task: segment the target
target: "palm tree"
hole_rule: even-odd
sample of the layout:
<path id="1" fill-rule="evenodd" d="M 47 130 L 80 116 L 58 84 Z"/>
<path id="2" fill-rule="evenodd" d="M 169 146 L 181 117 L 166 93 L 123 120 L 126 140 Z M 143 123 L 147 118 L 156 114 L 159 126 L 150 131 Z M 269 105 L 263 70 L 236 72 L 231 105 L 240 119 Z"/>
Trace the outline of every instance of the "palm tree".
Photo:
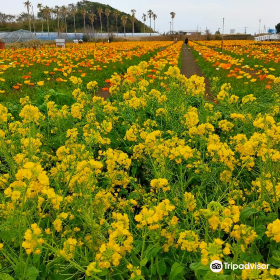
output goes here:
<path id="1" fill-rule="evenodd" d="M 57 22 L 58 36 L 60 33 L 60 14 L 61 10 L 60 12 L 60 7 L 56 5 L 54 9 L 53 8 L 53 13 L 57 15 Z"/>
<path id="2" fill-rule="evenodd" d="M 36 32 L 35 23 L 36 22 L 34 13 L 33 4 L 32 7 L 32 12 L 33 24 L 33 28 L 35 36 L 36 36 Z"/>
<path id="3" fill-rule="evenodd" d="M 134 29 L 135 15 L 136 11 L 137 10 L 133 9 L 131 11 L 132 14 L 131 19 L 133 29 L 132 30 L 132 36 L 134 36 Z"/>
<path id="4" fill-rule="evenodd" d="M 93 13 L 89 13 L 89 19 L 91 23 L 92 29 L 92 33 L 94 33 L 94 26 L 93 26 L 96 15 Z"/>
<path id="5" fill-rule="evenodd" d="M 87 11 L 84 9 L 83 9 L 79 12 L 82 14 L 84 21 L 84 34 L 86 31 L 86 21 L 85 23 Z"/>
<path id="6" fill-rule="evenodd" d="M 29 0 L 25 2 L 24 3 L 25 7 L 26 5 L 28 15 L 29 23 L 29 29 L 31 33 L 31 19 L 30 14 L 31 2 Z"/>
<path id="7" fill-rule="evenodd" d="M 172 34 L 174 30 L 174 29 L 173 26 L 174 28 L 173 24 L 173 20 L 175 17 L 175 12 L 171 12 L 170 14 L 172 19 Z"/>
<path id="8" fill-rule="evenodd" d="M 107 26 L 108 38 L 109 36 L 109 20 L 108 19 L 111 12 L 112 11 L 108 8 L 105 9 L 105 14 L 107 18 Z"/>
<path id="9" fill-rule="evenodd" d="M 155 21 L 157 17 L 157 15 L 155 14 L 153 14 L 154 24 L 154 33 L 155 31 Z"/>
<path id="10" fill-rule="evenodd" d="M 152 31 L 151 26 L 151 19 L 153 14 L 152 10 L 149 10 L 148 12 L 148 16 L 150 19 L 150 37 L 151 35 L 151 29 Z"/>
<path id="11" fill-rule="evenodd" d="M 39 3 L 38 5 L 37 3 L 37 9 L 38 7 L 40 14 L 41 12 L 41 16 L 42 30 L 42 34 L 43 32 L 43 20 L 42 11 L 43 5 Z"/>
<path id="12" fill-rule="evenodd" d="M 68 9 L 63 5 L 61 8 L 61 13 L 64 18 L 65 27 L 66 35 L 67 37 L 67 21 Z"/>
<path id="13" fill-rule="evenodd" d="M 127 20 L 127 16 L 125 15 L 124 14 L 121 18 L 122 23 L 124 28 L 124 36 L 126 36 L 125 25 L 126 27 Z"/>
<path id="14" fill-rule="evenodd" d="M 146 19 L 146 14 L 143 13 L 142 20 L 143 18 L 144 24 L 144 32 L 145 34 L 145 29 L 146 23 L 145 25 Z"/>
<path id="15" fill-rule="evenodd" d="M 116 9 L 113 13 L 114 16 L 116 21 L 116 27 L 117 37 L 118 35 L 118 27 L 117 22 L 119 14 L 119 11 L 117 10 Z"/>
<path id="16" fill-rule="evenodd" d="M 70 9 L 70 13 L 71 13 L 74 19 L 74 31 L 76 35 L 76 17 L 77 9 L 74 4 L 69 4 Z"/>
<path id="17" fill-rule="evenodd" d="M 101 32 L 102 34 L 102 14 L 103 12 L 102 7 L 98 7 L 97 12 L 99 16 L 100 22 Z"/>
<path id="18" fill-rule="evenodd" d="M 45 6 L 43 10 L 43 13 L 47 21 L 48 37 L 49 35 L 49 20 L 51 12 L 51 9 L 47 6 Z"/>

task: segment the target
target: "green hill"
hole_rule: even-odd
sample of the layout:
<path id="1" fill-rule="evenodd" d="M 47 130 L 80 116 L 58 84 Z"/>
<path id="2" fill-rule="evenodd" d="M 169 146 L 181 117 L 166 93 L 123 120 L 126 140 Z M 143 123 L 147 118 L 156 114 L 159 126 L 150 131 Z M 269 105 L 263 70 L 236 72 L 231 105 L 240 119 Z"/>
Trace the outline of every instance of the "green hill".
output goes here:
<path id="1" fill-rule="evenodd" d="M 77 3 L 77 7 L 79 11 L 84 9 L 90 13 L 94 13 L 96 16 L 94 23 L 94 28 L 100 32 L 100 19 L 97 10 L 100 6 L 102 8 L 103 12 L 101 16 L 102 24 L 103 27 L 102 30 L 108 32 L 107 27 L 107 18 L 104 12 L 108 8 L 111 12 L 108 18 L 109 26 L 109 31 L 116 32 L 116 31 L 123 32 L 123 26 L 121 21 L 121 17 L 126 14 L 127 18 L 127 23 L 125 28 L 127 33 L 132 32 L 132 28 L 131 15 L 118 10 L 108 5 L 103 4 L 96 2 L 86 1 L 82 1 Z M 134 31 L 136 33 L 144 32 L 144 23 L 138 20 L 137 19 L 137 11 L 135 16 Z M 81 13 L 77 13 L 77 29 L 83 29 L 83 17 Z M 70 30 L 74 31 L 73 24 L 73 17 L 68 17 L 67 22 Z M 86 20 L 86 24 L 89 28 L 91 24 L 89 17 L 87 15 Z M 115 11 L 118 11 L 119 13 L 117 21 L 117 27 L 116 24 L 116 20 L 114 14 Z M 150 32 L 150 27 L 145 24 L 145 32 Z M 140 14 L 139 17 L 143 17 Z M 152 28 L 151 32 L 153 32 Z"/>
<path id="2" fill-rule="evenodd" d="M 76 31 L 79 32 L 84 32 L 84 18 L 81 11 L 86 11 L 85 20 L 86 32 L 91 32 L 92 26 L 90 19 L 90 14 L 95 14 L 95 19 L 93 25 L 96 32 L 100 32 L 101 28 L 100 19 L 98 9 L 102 9 L 101 19 L 102 25 L 102 32 L 117 32 L 122 33 L 124 29 L 121 18 L 123 16 L 127 16 L 127 21 L 125 29 L 127 34 L 132 32 L 132 15 L 118 10 L 108 5 L 84 0 L 76 3 L 78 4 L 70 4 L 67 6 L 58 6 L 52 7 L 42 6 L 37 16 L 30 15 L 31 21 L 31 31 L 34 31 L 34 25 L 37 32 L 42 31 L 42 24 L 44 32 L 48 31 L 47 25 L 49 25 L 49 32 L 66 32 L 65 16 L 66 14 L 67 32 L 74 32 L 74 22 L 73 7 L 76 11 L 75 15 Z M 12 31 L 20 29 L 29 30 L 29 16 L 26 9 L 18 16 L 16 16 L 0 13 L 0 31 Z M 135 13 L 134 30 L 135 33 L 148 32 L 153 32 L 151 28 L 136 18 L 142 18 L 142 14 L 139 14 Z M 105 10 L 109 10 L 108 23 Z M 116 10 L 118 12 L 117 21 L 115 15 Z M 59 16 L 59 25 L 57 18 L 57 12 Z M 147 17 L 147 23 L 149 23 L 149 18 Z"/>

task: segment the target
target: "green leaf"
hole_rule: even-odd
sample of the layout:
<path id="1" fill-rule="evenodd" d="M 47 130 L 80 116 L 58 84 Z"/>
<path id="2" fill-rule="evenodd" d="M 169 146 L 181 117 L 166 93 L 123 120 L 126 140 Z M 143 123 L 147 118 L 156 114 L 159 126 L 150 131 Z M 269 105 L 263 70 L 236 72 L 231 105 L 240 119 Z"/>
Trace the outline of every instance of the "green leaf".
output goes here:
<path id="1" fill-rule="evenodd" d="M 9 275 L 5 273 L 1 273 L 0 276 L 0 280 L 14 280 L 14 278 Z"/>
<path id="2" fill-rule="evenodd" d="M 254 214 L 258 213 L 258 210 L 254 208 L 249 207 L 245 207 L 241 213 L 240 215 L 240 219 L 241 221 L 245 221 L 248 217 Z"/>
<path id="3" fill-rule="evenodd" d="M 150 260 L 152 258 L 156 257 L 156 256 L 161 249 L 161 247 L 156 247 L 152 249 L 147 255 L 148 260 Z"/>
<path id="4" fill-rule="evenodd" d="M 33 264 L 36 264 L 40 259 L 40 255 L 36 254 L 33 254 Z"/>
<path id="5" fill-rule="evenodd" d="M 36 267 L 32 266 L 33 267 L 29 267 L 26 272 L 26 279 L 31 280 L 36 280 L 39 275 L 39 271 Z"/>
<path id="6" fill-rule="evenodd" d="M 143 267 L 142 268 L 142 272 L 143 276 L 146 276 L 143 278 L 147 279 L 149 276 L 149 269 L 145 266 Z"/>
<path id="7" fill-rule="evenodd" d="M 159 261 L 158 264 L 158 274 L 161 275 L 161 276 L 166 274 L 167 268 L 167 267 L 164 260 L 163 259 Z"/>
<path id="8" fill-rule="evenodd" d="M 104 276 L 108 275 L 108 271 L 109 273 L 108 269 L 104 269 L 101 271 L 96 273 L 100 276 Z"/>
<path id="9" fill-rule="evenodd" d="M 209 265 L 206 265 L 206 266 L 200 263 L 194 263 L 190 264 L 190 269 L 194 271 L 203 270 L 207 271 L 208 269 L 209 271 Z"/>
<path id="10" fill-rule="evenodd" d="M 140 261 L 140 264 L 141 266 L 145 266 L 147 264 L 148 260 L 146 257 L 144 259 Z"/>
<path id="11" fill-rule="evenodd" d="M 150 267 L 152 275 L 156 275 L 157 271 L 156 265 L 153 263 L 153 265 L 152 263 Z"/>
<path id="12" fill-rule="evenodd" d="M 264 235 L 266 230 L 266 226 L 264 225 L 260 225 L 258 226 L 257 226 L 255 230 L 259 238 L 262 238 Z"/>
<path id="13" fill-rule="evenodd" d="M 272 253 L 271 261 L 273 265 L 276 265 L 274 266 L 279 267 L 280 259 L 280 251 L 276 250 L 273 250 Z"/>
<path id="14" fill-rule="evenodd" d="M 178 263 L 176 262 L 172 265 L 171 270 L 171 272 L 169 278 L 171 280 L 175 280 L 177 276 L 183 272 L 184 269 L 185 268 Z"/>

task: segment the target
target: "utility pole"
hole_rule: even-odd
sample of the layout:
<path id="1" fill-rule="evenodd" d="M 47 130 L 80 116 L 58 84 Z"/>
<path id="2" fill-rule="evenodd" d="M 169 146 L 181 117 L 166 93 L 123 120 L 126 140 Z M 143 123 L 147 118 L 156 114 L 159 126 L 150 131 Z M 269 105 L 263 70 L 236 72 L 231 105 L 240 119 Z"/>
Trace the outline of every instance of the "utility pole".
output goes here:
<path id="1" fill-rule="evenodd" d="M 34 34 L 36 37 L 35 23 L 35 17 L 33 8 L 33 4 L 32 6 L 32 10 L 33 20 L 33 24 Z"/>
<path id="2" fill-rule="evenodd" d="M 225 18 L 223 18 L 223 26 L 222 39 L 221 48 L 221 52 L 223 52 L 223 44 L 224 30 L 224 22 Z"/>
<path id="3" fill-rule="evenodd" d="M 260 35 L 261 30 L 260 32 L 261 20 L 261 18 L 259 21 L 259 37 Z"/>
<path id="4" fill-rule="evenodd" d="M 171 33 L 171 22 L 169 22 L 170 24 L 170 35 Z"/>
<path id="5" fill-rule="evenodd" d="M 264 24 L 264 33 L 266 33 L 266 26 Z"/>
<path id="6" fill-rule="evenodd" d="M 246 29 L 249 27 L 244 27 L 245 29 L 245 35 L 246 33 Z"/>

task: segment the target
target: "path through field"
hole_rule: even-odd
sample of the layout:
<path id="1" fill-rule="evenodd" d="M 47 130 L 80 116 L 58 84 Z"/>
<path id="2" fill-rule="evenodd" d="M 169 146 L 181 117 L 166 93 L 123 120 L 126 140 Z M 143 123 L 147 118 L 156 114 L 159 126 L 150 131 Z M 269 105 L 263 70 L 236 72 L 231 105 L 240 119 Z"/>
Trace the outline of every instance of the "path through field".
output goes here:
<path id="1" fill-rule="evenodd" d="M 183 74 L 188 78 L 189 78 L 193 75 L 204 76 L 201 69 L 200 68 L 193 56 L 189 47 L 184 44 L 182 51 L 182 61 L 181 74 Z M 209 81 L 205 76 L 205 86 L 207 98 L 209 101 L 213 101 L 213 99 L 210 94 L 210 85 Z"/>
<path id="2" fill-rule="evenodd" d="M 202 71 L 201 69 L 194 58 L 189 47 L 185 45 L 184 44 L 182 51 L 182 61 L 181 74 L 185 75 L 188 79 L 189 78 L 193 75 L 204 76 Z M 210 92 L 210 85 L 209 81 L 205 76 L 205 81 L 206 97 L 209 101 L 213 101 L 214 100 Z M 100 89 L 97 95 L 106 99 L 110 97 L 110 94 L 108 90 L 104 91 Z"/>

